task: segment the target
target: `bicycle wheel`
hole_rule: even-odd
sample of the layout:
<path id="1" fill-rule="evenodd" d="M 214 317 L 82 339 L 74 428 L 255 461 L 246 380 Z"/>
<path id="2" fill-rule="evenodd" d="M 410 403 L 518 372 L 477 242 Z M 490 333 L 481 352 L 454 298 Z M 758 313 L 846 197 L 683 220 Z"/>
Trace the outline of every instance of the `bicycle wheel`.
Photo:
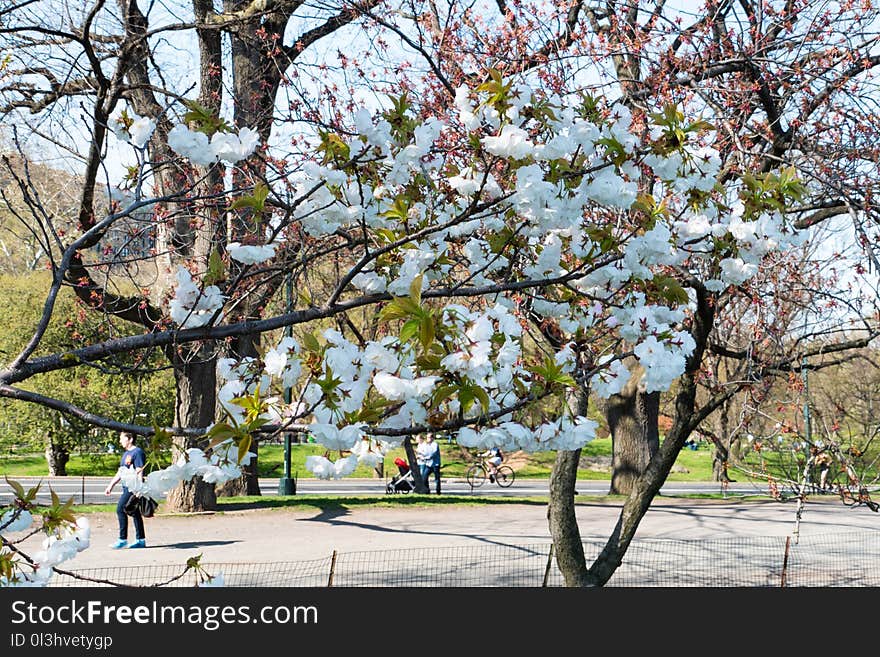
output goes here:
<path id="1" fill-rule="evenodd" d="M 483 485 L 486 480 L 486 470 L 480 465 L 476 464 L 469 467 L 466 474 L 466 480 L 472 489 Z"/>
<path id="2" fill-rule="evenodd" d="M 501 487 L 509 487 L 515 481 L 515 471 L 510 466 L 502 465 L 497 468 L 497 473 L 495 479 L 497 484 Z"/>

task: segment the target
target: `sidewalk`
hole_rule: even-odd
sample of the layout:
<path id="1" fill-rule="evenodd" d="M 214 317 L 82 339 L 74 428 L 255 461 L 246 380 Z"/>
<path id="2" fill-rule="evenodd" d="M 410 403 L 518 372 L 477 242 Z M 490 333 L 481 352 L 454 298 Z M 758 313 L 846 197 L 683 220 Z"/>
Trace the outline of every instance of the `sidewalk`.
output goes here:
<path id="1" fill-rule="evenodd" d="M 202 553 L 204 562 L 264 562 L 297 561 L 325 558 L 335 550 L 347 552 L 495 544 L 551 543 L 544 504 L 499 504 L 483 506 L 464 506 L 334 509 L 329 511 L 274 509 L 186 515 L 160 515 L 146 520 L 147 550 L 113 550 L 109 546 L 118 536 L 115 513 L 86 513 L 92 528 L 91 547 L 66 564 L 67 569 L 169 564 L 184 564 L 187 559 Z M 716 538 L 733 536 L 783 536 L 791 534 L 795 526 L 795 503 L 664 499 L 655 501 L 638 530 L 637 538 Z M 830 499 L 808 504 L 800 526 L 801 535 L 872 531 L 880 531 L 880 515 L 863 508 L 848 508 Z M 608 537 L 616 522 L 621 504 L 597 502 L 576 507 L 581 537 Z M 39 549 L 40 537 L 32 537 L 22 545 L 30 554 Z"/>

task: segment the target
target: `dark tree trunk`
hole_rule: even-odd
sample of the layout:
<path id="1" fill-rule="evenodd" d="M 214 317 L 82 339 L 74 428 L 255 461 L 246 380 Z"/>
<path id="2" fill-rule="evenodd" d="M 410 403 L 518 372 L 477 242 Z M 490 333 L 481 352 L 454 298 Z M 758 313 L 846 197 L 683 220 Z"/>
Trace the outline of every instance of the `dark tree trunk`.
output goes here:
<path id="1" fill-rule="evenodd" d="M 634 362 L 630 362 L 632 377 L 620 394 L 613 395 L 601 405 L 612 437 L 612 473 L 610 494 L 630 495 L 635 482 L 645 471 L 650 461 L 659 449 L 659 429 L 658 425 L 660 396 L 659 392 L 645 393 L 638 390 L 642 372 Z"/>
<path id="2" fill-rule="evenodd" d="M 685 372 L 680 379 L 674 402 L 674 421 L 663 443 L 643 474 L 636 482 L 622 509 L 617 523 L 605 546 L 588 571 L 588 581 L 592 584 L 602 586 L 606 584 L 620 565 L 635 535 L 637 528 L 670 471 L 687 438 L 712 411 L 724 402 L 723 398 L 704 404 L 699 412 L 695 412 L 697 386 L 696 381 L 714 318 L 712 304 L 705 289 L 696 289 L 697 306 L 691 331 L 696 347 L 687 361 Z"/>
<path id="3" fill-rule="evenodd" d="M 271 131 L 275 96 L 281 72 L 271 57 L 267 57 L 265 51 L 265 41 L 258 36 L 260 30 L 283 33 L 283 21 L 275 25 L 273 16 L 259 15 L 230 34 L 232 62 L 232 75 L 233 93 L 237 101 L 234 106 L 234 121 L 238 128 L 249 127 L 258 131 L 263 141 L 268 141 Z M 227 482 L 216 489 L 220 496 L 261 495 L 258 479 L 258 444 L 255 440 L 250 449 L 255 455 L 247 466 L 242 467 L 242 477 Z M 252 232 L 261 217 L 256 217 L 252 211 L 243 208 L 230 216 L 233 240 L 240 240 Z M 230 349 L 236 358 L 250 357 L 259 358 L 260 334 L 242 336 L 233 341 Z M 243 306 L 238 321 L 260 319 L 262 297 L 255 303 L 249 302 Z M 249 3 L 244 0 L 225 0 L 224 6 L 227 11 L 234 12 L 245 8 Z M 233 173 L 233 183 L 244 188 L 254 183 L 251 179 L 246 178 L 236 169 Z M 240 273 L 241 266 L 233 262 L 231 272 L 234 277 Z"/>
<path id="4" fill-rule="evenodd" d="M 722 482 L 730 482 L 728 471 L 729 461 L 729 450 L 724 441 L 728 441 L 730 402 L 723 405 L 719 410 L 718 417 L 718 431 L 715 437 L 711 438 L 714 446 L 713 461 L 713 481 Z"/>
<path id="5" fill-rule="evenodd" d="M 548 508 L 548 520 L 556 556 L 556 562 L 567 586 L 572 587 L 588 586 L 586 562 L 576 517 L 574 501 L 577 470 L 581 450 L 558 452 L 550 480 L 550 502 Z"/>
<path id="6" fill-rule="evenodd" d="M 740 462 L 742 458 L 742 444 L 741 437 L 739 434 L 730 438 L 729 445 L 729 457 L 736 463 Z"/>
<path id="7" fill-rule="evenodd" d="M 567 587 L 588 586 L 586 562 L 578 526 L 574 502 L 577 473 L 581 450 L 572 451 L 559 451 L 550 477 L 550 493 L 548 509 L 548 521 L 556 556 L 556 561 Z M 589 389 L 581 386 L 577 393 L 576 401 L 577 415 L 587 416 L 589 401 Z"/>
<path id="8" fill-rule="evenodd" d="M 191 362 L 179 363 L 175 369 L 175 377 L 177 393 L 175 419 L 177 425 L 183 427 L 206 427 L 214 422 L 216 398 L 216 362 L 213 354 L 206 354 L 204 349 L 193 355 Z M 167 503 L 169 510 L 179 512 L 188 512 L 217 509 L 215 488 L 213 484 L 205 483 L 199 476 L 193 479 L 182 483 L 168 494 Z M 174 443 L 174 452 L 175 458 L 179 457 L 185 449 L 196 447 L 205 448 L 204 438 L 176 437 Z"/>
<path id="9" fill-rule="evenodd" d="M 412 474 L 415 486 L 414 491 L 415 493 L 429 494 L 429 489 L 427 483 L 422 478 L 415 451 L 412 444 L 411 437 L 407 436 L 403 441 L 403 445 Z"/>
<path id="10" fill-rule="evenodd" d="M 66 476 L 66 465 L 69 461 L 70 455 L 66 447 L 60 443 L 54 442 L 51 437 L 45 449 L 45 457 L 47 461 L 49 476 Z"/>
<path id="11" fill-rule="evenodd" d="M 729 453 L 727 449 L 720 440 L 713 440 L 714 450 L 712 468 L 713 466 L 713 481 L 727 483 L 731 481 L 728 474 L 729 462 Z"/>
<path id="12" fill-rule="evenodd" d="M 222 244 L 226 231 L 225 219 L 218 210 L 188 202 L 172 203 L 166 207 L 174 221 L 157 223 L 156 248 L 162 288 L 166 290 L 173 286 L 173 277 L 181 258 L 196 262 L 206 262 L 216 242 Z M 215 358 L 210 343 L 197 352 L 185 349 L 178 354 L 173 347 L 166 350 L 166 355 L 174 367 L 176 390 L 175 423 L 182 427 L 208 427 L 215 419 L 216 389 Z M 131 91 L 131 100 L 138 115 L 154 117 L 159 122 L 150 144 L 150 156 L 155 163 L 177 159 L 165 140 L 172 124 L 164 118 L 165 108 L 155 97 L 149 69 L 148 44 L 145 36 L 130 54 L 132 65 L 127 75 Z M 199 104 L 219 114 L 223 90 L 221 32 L 215 28 L 197 28 L 200 73 Z M 212 166 L 206 171 L 198 171 L 188 166 L 176 165 L 156 167 L 156 179 L 162 194 L 174 194 L 189 184 L 195 184 L 195 196 L 210 198 L 222 189 L 223 177 L 222 166 Z M 167 507 L 175 511 L 211 510 L 216 508 L 215 486 L 198 479 L 183 483 L 168 494 Z M 135 23 L 144 35 L 148 30 L 147 19 L 135 2 L 125 3 L 129 22 Z M 213 7 L 212 0 L 193 0 L 193 10 L 198 24 L 205 25 Z M 187 448 L 204 446 L 200 439 L 177 437 L 174 443 L 175 459 Z"/>

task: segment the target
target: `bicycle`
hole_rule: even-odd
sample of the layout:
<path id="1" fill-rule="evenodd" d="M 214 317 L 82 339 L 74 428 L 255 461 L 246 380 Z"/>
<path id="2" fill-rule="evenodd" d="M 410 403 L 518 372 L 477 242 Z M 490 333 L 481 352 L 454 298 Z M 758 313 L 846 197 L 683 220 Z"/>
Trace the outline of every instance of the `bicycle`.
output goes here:
<path id="1" fill-rule="evenodd" d="M 481 459 L 469 467 L 466 474 L 466 480 L 472 489 L 482 486 L 489 476 L 490 469 L 485 459 Z M 496 468 L 496 474 L 493 481 L 501 487 L 507 487 L 511 486 L 515 479 L 515 471 L 509 466 L 505 465 L 501 465 Z"/>

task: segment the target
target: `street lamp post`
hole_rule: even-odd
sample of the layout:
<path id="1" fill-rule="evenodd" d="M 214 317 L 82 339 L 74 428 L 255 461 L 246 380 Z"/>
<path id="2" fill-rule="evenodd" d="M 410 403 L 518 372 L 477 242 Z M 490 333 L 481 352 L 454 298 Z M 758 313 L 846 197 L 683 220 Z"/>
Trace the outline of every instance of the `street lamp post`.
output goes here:
<path id="1" fill-rule="evenodd" d="M 279 480 L 278 491 L 279 495 L 296 495 L 296 482 L 291 476 L 291 432 L 288 431 L 284 433 L 284 476 Z M 285 283 L 286 313 L 291 313 L 293 303 L 292 299 L 293 291 L 292 275 L 288 272 Z M 285 403 L 289 406 L 292 402 L 292 391 L 290 386 L 285 386 L 284 391 L 284 395 Z M 286 337 L 292 337 L 292 325 L 285 326 L 284 333 Z"/>

